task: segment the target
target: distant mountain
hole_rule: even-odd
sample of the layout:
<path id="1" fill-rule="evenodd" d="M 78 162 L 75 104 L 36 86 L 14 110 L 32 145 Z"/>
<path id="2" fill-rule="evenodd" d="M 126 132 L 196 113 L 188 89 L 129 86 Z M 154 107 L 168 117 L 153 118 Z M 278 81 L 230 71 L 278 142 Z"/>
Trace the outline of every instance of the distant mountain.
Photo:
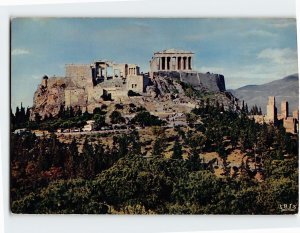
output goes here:
<path id="1" fill-rule="evenodd" d="M 283 79 L 273 81 L 265 84 L 259 85 L 248 85 L 234 90 L 230 90 L 232 94 L 241 100 L 243 100 L 248 104 L 249 109 L 254 105 L 260 106 L 263 112 L 266 113 L 266 107 L 268 100 L 268 96 L 275 96 L 276 100 L 276 105 L 280 114 L 280 102 L 283 100 L 287 100 L 289 103 L 289 112 L 291 112 L 298 108 L 299 102 L 299 81 L 298 74 L 294 74 L 283 78 Z"/>

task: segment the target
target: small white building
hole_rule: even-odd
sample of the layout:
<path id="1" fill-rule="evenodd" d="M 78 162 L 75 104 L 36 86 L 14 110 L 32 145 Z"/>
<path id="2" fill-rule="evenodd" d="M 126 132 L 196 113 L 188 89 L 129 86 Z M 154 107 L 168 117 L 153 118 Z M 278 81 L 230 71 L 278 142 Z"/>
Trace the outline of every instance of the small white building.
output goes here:
<path id="1" fill-rule="evenodd" d="M 87 132 L 95 130 L 94 129 L 95 121 L 94 120 L 90 120 L 86 122 L 88 124 L 84 125 L 83 131 Z"/>
<path id="2" fill-rule="evenodd" d="M 26 128 L 22 128 L 20 129 L 16 129 L 14 132 L 14 134 L 22 134 L 26 132 L 28 130 Z"/>

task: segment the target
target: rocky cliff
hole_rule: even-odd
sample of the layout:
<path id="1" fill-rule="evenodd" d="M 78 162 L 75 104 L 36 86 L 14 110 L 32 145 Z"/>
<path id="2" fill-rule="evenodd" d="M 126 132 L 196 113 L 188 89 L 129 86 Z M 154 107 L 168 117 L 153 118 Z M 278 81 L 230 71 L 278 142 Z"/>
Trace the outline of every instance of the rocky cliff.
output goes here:
<path id="1" fill-rule="evenodd" d="M 178 98 L 183 102 L 187 102 L 192 103 L 196 105 L 201 99 L 203 100 L 209 98 L 213 101 L 218 101 L 221 105 L 221 103 L 226 107 L 231 107 L 235 108 L 238 104 L 238 99 L 234 97 L 231 93 L 226 91 L 225 86 L 225 81 L 223 76 L 214 74 L 190 73 L 168 72 L 158 72 L 154 74 L 149 86 L 146 89 L 147 94 L 156 99 L 160 99 L 162 102 Z"/>
<path id="2" fill-rule="evenodd" d="M 68 82 L 67 84 L 68 79 L 64 78 L 56 78 L 54 77 L 47 80 L 47 85 L 41 84 L 40 84 L 34 94 L 33 103 L 31 110 L 30 118 L 31 120 L 35 120 L 37 114 L 43 119 L 48 116 L 56 116 L 59 112 L 60 106 L 65 104 L 64 103 L 64 91 L 67 86 Z"/>
<path id="3" fill-rule="evenodd" d="M 207 72 L 208 73 L 190 72 L 177 72 L 171 71 L 173 72 L 158 72 L 154 73 L 154 77 L 169 77 L 173 79 L 174 80 L 180 81 L 191 85 L 197 90 L 213 92 L 222 92 L 226 91 L 225 84 L 225 80 L 223 75 L 219 74 L 214 74 Z"/>

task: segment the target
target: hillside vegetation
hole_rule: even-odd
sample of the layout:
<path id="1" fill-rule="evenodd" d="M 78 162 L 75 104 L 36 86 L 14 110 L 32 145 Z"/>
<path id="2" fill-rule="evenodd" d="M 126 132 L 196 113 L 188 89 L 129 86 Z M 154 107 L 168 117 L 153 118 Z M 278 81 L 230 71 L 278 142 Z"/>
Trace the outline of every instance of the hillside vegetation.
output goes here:
<path id="1" fill-rule="evenodd" d="M 123 133 L 100 135 L 96 134 L 84 137 L 59 138 L 54 134 L 38 137 L 30 133 L 20 135 L 11 134 L 11 209 L 13 213 L 39 213 L 140 214 L 293 214 L 298 212 L 298 173 L 298 136 L 285 133 L 284 129 L 265 124 L 261 125 L 248 118 L 244 111 L 239 112 L 224 108 L 223 104 L 211 104 L 208 99 L 186 116 L 188 126 L 169 128 L 161 124 L 145 124 L 148 115 L 144 109 L 139 120 L 142 128 Z M 233 152 L 241 156 L 241 163 L 237 165 L 230 159 Z M 294 207 L 287 212 L 280 209 L 284 203 Z M 215 154 L 217 158 L 209 158 L 210 154 Z"/>

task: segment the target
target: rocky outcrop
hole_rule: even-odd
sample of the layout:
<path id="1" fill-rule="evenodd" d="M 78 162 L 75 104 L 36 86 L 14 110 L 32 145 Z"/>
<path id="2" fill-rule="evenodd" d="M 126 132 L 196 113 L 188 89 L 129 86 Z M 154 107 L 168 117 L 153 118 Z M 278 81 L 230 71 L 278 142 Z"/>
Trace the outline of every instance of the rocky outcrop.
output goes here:
<path id="1" fill-rule="evenodd" d="M 229 92 L 226 91 L 225 86 L 224 76 L 223 75 L 195 73 L 163 72 L 157 72 L 156 74 L 155 72 L 151 81 L 151 85 L 147 87 L 146 91 L 148 95 L 163 102 L 164 101 L 175 99 L 179 99 L 183 102 L 188 102 L 192 103 L 196 105 L 202 100 L 209 98 L 213 102 L 219 102 L 219 104 L 223 104 L 225 108 L 229 108 L 238 109 L 239 102 L 237 98 Z"/>
<path id="2" fill-rule="evenodd" d="M 155 75 L 150 84 L 146 89 L 147 93 L 151 95 L 152 97 L 156 97 L 167 98 L 172 95 L 184 95 L 184 91 L 180 82 L 169 75 L 163 74 L 158 74 L 160 75 Z"/>
<path id="3" fill-rule="evenodd" d="M 206 74 L 194 72 L 159 72 L 154 73 L 153 78 L 147 79 L 148 83 L 145 92 L 145 97 L 147 102 L 156 101 L 162 102 L 169 101 L 178 100 L 182 103 L 191 103 L 196 106 L 200 99 L 198 98 L 206 98 L 205 94 L 210 97 L 213 101 L 217 101 L 225 106 L 235 105 L 236 99 L 235 97 L 226 92 L 224 78 L 222 75 L 206 73 Z M 62 105 L 65 106 L 72 106 L 76 108 L 86 109 L 86 104 L 88 103 L 88 110 L 92 112 L 94 107 L 98 107 L 101 101 L 100 96 L 101 96 L 95 88 L 89 88 L 89 84 L 86 79 L 79 77 L 51 77 L 51 78 L 43 79 L 41 84 L 38 87 L 34 95 L 33 105 L 31 109 L 31 114 L 30 119 L 35 121 L 37 114 L 43 119 L 50 116 L 57 116 Z M 91 98 L 94 96 L 99 96 L 98 99 Z"/>
<path id="4" fill-rule="evenodd" d="M 54 77 L 47 80 L 47 86 L 43 83 L 39 85 L 35 93 L 34 94 L 34 98 L 33 105 L 31 109 L 30 119 L 35 120 L 37 114 L 43 119 L 46 117 L 58 115 L 60 108 L 61 105 L 64 105 L 64 91 L 67 86 L 67 83 L 68 79 L 62 78 L 54 78 Z"/>

